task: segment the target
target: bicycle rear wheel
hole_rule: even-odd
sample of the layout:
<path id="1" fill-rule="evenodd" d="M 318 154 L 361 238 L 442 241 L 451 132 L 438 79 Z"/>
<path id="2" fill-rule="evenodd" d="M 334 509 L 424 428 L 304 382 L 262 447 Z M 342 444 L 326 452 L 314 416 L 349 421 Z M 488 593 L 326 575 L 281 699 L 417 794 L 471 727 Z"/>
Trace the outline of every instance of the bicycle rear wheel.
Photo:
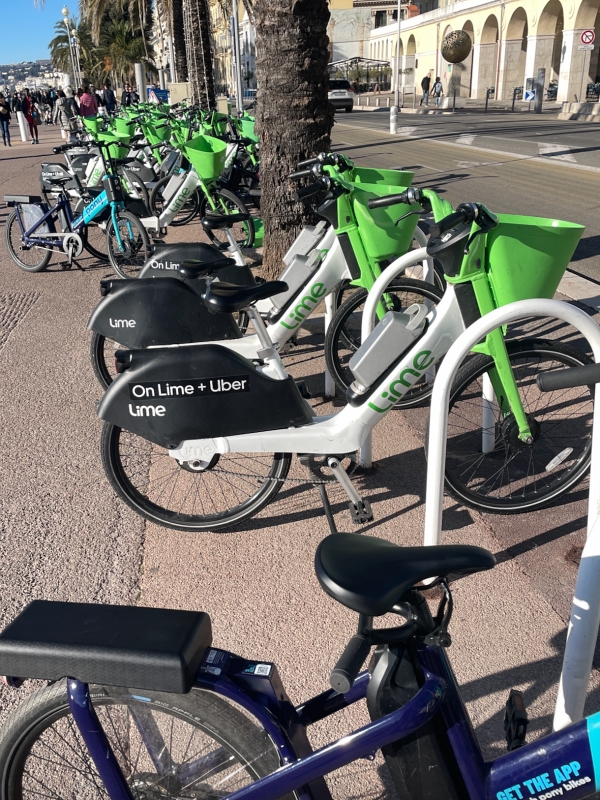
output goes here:
<path id="1" fill-rule="evenodd" d="M 215 456 L 209 461 L 195 460 L 181 464 L 169 455 L 168 451 L 126 430 L 105 422 L 101 438 L 102 462 L 107 478 L 121 499 L 139 514 L 157 524 L 180 530 L 197 532 L 218 530 L 232 526 L 254 515 L 275 498 L 289 470 L 291 459 L 290 454 L 253 454 L 233 453 Z"/>
<path id="2" fill-rule="evenodd" d="M 115 687 L 89 686 L 93 704 L 134 798 L 138 800 L 200 800 L 224 797 L 271 773 L 281 765 L 272 740 L 251 719 L 218 695 L 197 689 L 185 695 L 123 689 Z M 0 732 L 1 797 L 7 800 L 41 797 L 67 800 L 94 800 L 108 796 L 71 715 L 66 695 L 66 680 L 36 691 L 10 717 Z M 295 795 L 286 795 L 287 800 L 292 800 Z"/>
<path id="3" fill-rule="evenodd" d="M 37 247 L 26 248 L 23 243 L 20 225 L 17 216 L 17 212 L 13 209 L 6 220 L 5 227 L 5 238 L 8 251 L 11 257 L 20 268 L 28 272 L 41 272 L 46 268 L 52 257 L 52 251 Z"/>
<path id="4" fill-rule="evenodd" d="M 541 393 L 534 379 L 539 372 L 591 363 L 586 355 L 561 342 L 538 340 L 507 342 L 508 354 L 519 392 L 533 435 L 533 443 L 527 444 L 518 439 L 518 430 L 513 415 L 504 416 L 496 404 L 493 448 L 490 452 L 482 453 L 482 402 L 483 378 L 494 362 L 489 356 L 479 354 L 468 360 L 459 371 L 452 389 L 448 422 L 446 469 L 446 485 L 450 494 L 464 505 L 491 513 L 522 513 L 543 507 L 575 486 L 586 474 L 591 458 L 593 395 L 588 387 Z"/>
<path id="5" fill-rule="evenodd" d="M 360 346 L 362 318 L 364 308 L 368 294 L 364 288 L 348 286 L 348 296 L 336 312 L 328 328 L 325 340 L 325 352 L 326 364 L 340 392 L 343 397 L 354 378 L 349 366 L 350 360 Z M 396 279 L 387 287 L 386 294 L 392 302 L 392 310 L 403 311 L 414 303 L 423 303 L 431 307 L 441 300 L 442 292 L 433 285 L 416 280 L 406 279 Z M 422 402 L 431 394 L 433 387 L 424 376 L 412 386 L 395 407 L 409 408 Z"/>
<path id="6" fill-rule="evenodd" d="M 106 230 L 109 260 L 113 268 L 121 278 L 135 278 L 152 253 L 152 249 L 147 232 L 138 217 L 130 212 L 119 210 L 117 214 L 117 226 L 121 240 L 122 250 L 119 245 L 112 217 L 108 220 Z"/>
<path id="7" fill-rule="evenodd" d="M 118 375 L 115 364 L 115 351 L 123 347 L 115 341 L 95 332 L 93 332 L 90 344 L 90 358 L 95 376 L 103 389 L 106 389 Z"/>
<path id="8" fill-rule="evenodd" d="M 201 198 L 197 189 L 193 193 L 176 214 L 170 225 L 177 226 L 181 226 L 186 224 L 192 220 L 197 214 L 201 204 Z M 150 205 L 151 213 L 157 216 L 161 215 L 165 208 L 164 190 L 171 180 L 171 176 L 165 176 L 157 182 L 152 191 L 150 198 Z"/>

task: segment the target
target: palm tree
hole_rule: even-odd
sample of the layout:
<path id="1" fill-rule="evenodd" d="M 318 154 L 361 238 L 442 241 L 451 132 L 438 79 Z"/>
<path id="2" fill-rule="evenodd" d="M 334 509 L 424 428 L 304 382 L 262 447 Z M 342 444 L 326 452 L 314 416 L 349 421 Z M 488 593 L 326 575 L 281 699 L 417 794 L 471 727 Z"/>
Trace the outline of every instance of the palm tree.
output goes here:
<path id="1" fill-rule="evenodd" d="M 190 85 L 190 98 L 193 103 L 200 103 L 203 107 L 214 108 L 216 104 L 214 88 L 212 47 L 210 31 L 210 18 L 207 0 L 183 0 L 183 17 L 187 60 L 188 78 Z"/>
<path id="2" fill-rule="evenodd" d="M 79 22 L 73 17 L 72 22 L 77 34 L 81 67 L 87 79 L 95 81 L 100 79 L 103 66 L 103 56 L 100 50 L 94 45 L 88 25 L 85 21 Z M 72 72 L 72 66 L 69 43 L 69 37 L 63 21 L 59 21 L 55 25 L 56 36 L 49 42 L 50 55 L 54 67 L 64 73 Z"/>
<path id="3" fill-rule="evenodd" d="M 140 34 L 144 45 L 146 58 L 149 56 L 148 47 L 148 35 L 151 18 L 151 0 L 80 0 L 80 10 L 83 17 L 89 22 L 93 39 L 97 44 L 100 40 L 101 32 L 106 22 L 107 15 L 129 20 L 132 32 Z"/>
<path id="4" fill-rule="evenodd" d="M 188 77 L 185 37 L 184 31 L 183 4 L 182 0 L 167 0 L 170 1 L 171 11 L 170 17 L 172 25 L 172 34 L 174 50 L 176 78 L 178 82 L 186 82 Z"/>
<path id="5" fill-rule="evenodd" d="M 307 219 L 306 206 L 291 199 L 294 186 L 287 178 L 300 161 L 330 149 L 330 136 L 333 124 L 333 109 L 328 100 L 328 46 L 327 27 L 329 19 L 328 0 L 252 0 L 256 23 L 256 73 L 259 90 L 257 98 L 256 131 L 261 138 L 261 214 L 264 223 L 265 239 L 264 277 L 270 279 L 279 275 L 283 256 Z"/>
<path id="6" fill-rule="evenodd" d="M 135 63 L 142 63 L 145 67 L 146 71 L 155 72 L 155 67 L 146 55 L 147 47 L 141 36 L 135 36 L 130 22 L 125 19 L 113 18 L 106 22 L 101 32 L 98 50 L 102 55 L 107 69 L 112 72 L 115 82 L 122 85 L 129 82 L 133 82 L 135 77 Z"/>

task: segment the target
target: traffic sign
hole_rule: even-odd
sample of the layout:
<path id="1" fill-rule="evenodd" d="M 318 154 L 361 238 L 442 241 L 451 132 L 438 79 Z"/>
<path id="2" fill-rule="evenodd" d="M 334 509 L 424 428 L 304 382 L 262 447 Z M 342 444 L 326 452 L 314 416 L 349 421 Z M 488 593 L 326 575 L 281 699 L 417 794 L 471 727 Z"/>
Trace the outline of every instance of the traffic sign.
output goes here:
<path id="1" fill-rule="evenodd" d="M 581 33 L 580 37 L 582 44 L 587 45 L 593 44 L 595 40 L 595 31 L 592 29 L 587 29 Z"/>
<path id="2" fill-rule="evenodd" d="M 532 102 L 536 100 L 535 99 L 536 94 L 535 90 L 531 89 L 532 90 L 526 90 L 524 99 L 528 102 Z"/>
<path id="3" fill-rule="evenodd" d="M 592 51 L 596 45 L 592 44 L 587 44 L 585 45 L 579 45 L 578 48 L 579 51 Z"/>

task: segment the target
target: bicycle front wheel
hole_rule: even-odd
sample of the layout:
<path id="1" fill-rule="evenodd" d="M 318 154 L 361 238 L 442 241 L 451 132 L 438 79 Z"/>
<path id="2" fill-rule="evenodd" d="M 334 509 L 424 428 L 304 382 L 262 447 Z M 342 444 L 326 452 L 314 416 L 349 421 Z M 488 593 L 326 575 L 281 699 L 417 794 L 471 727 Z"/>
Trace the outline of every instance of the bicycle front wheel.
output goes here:
<path id="1" fill-rule="evenodd" d="M 11 257 L 20 268 L 28 272 L 39 272 L 44 270 L 50 261 L 52 256 L 52 252 L 43 248 L 37 247 L 26 247 L 23 243 L 21 230 L 15 209 L 9 215 L 6 221 L 5 228 L 5 238 L 8 251 Z"/>
<path id="2" fill-rule="evenodd" d="M 122 278 L 136 278 L 151 254 L 152 250 L 147 232 L 138 217 L 129 212 L 121 210 L 117 212 L 117 227 L 113 223 L 112 215 L 107 223 L 106 232 L 109 260 L 116 273 Z M 119 233 L 119 239 L 116 233 L 117 229 Z"/>
<path id="3" fill-rule="evenodd" d="M 102 388 L 106 389 L 118 375 L 115 363 L 115 351 L 123 347 L 115 341 L 100 334 L 93 332 L 90 344 L 90 358 L 93 370 L 96 377 Z"/>
<path id="4" fill-rule="evenodd" d="M 186 224 L 192 220 L 197 214 L 201 203 L 199 192 L 196 190 L 183 205 L 169 224 L 173 226 L 181 226 Z M 164 210 L 166 205 L 164 195 L 164 191 L 171 180 L 171 176 L 165 176 L 157 182 L 152 191 L 150 198 L 150 207 L 153 215 L 160 217 Z"/>
<path id="5" fill-rule="evenodd" d="M 512 414 L 504 415 L 497 404 L 493 402 L 491 410 L 494 415 L 493 438 L 484 453 L 482 426 L 484 377 L 493 364 L 491 357 L 481 354 L 474 356 L 459 370 L 451 394 L 448 423 L 446 467 L 446 483 L 449 493 L 464 505 L 492 513 L 523 513 L 543 507 L 575 486 L 584 476 L 589 466 L 591 454 L 593 395 L 589 386 L 543 393 L 538 389 L 535 378 L 541 372 L 590 363 L 590 359 L 572 347 L 556 341 L 524 340 L 507 343 L 509 358 L 524 409 L 530 424 L 533 442 L 528 445 L 518 438 L 518 428 Z"/>
<path id="6" fill-rule="evenodd" d="M 170 457 L 168 451 L 132 433 L 106 422 L 103 428 L 101 439 L 102 462 L 107 478 L 121 499 L 143 517 L 162 526 L 190 532 L 215 531 L 229 527 L 253 516 L 276 497 L 288 473 L 291 459 L 290 454 L 234 453 L 214 456 L 210 461 L 195 460 L 181 463 Z"/>
<path id="7" fill-rule="evenodd" d="M 347 297 L 334 315 L 328 328 L 325 340 L 325 352 L 326 364 L 340 392 L 343 397 L 354 378 L 349 366 L 350 360 L 360 346 L 363 311 L 368 294 L 366 290 L 348 285 L 346 293 Z M 421 281 L 408 279 L 396 279 L 390 283 L 384 296 L 387 304 L 395 311 L 403 311 L 415 303 L 425 304 L 430 308 L 437 304 L 443 296 L 441 290 L 430 284 Z M 395 407 L 409 408 L 422 402 L 431 394 L 433 386 L 425 376 L 414 384 Z"/>
<path id="8" fill-rule="evenodd" d="M 248 207 L 233 193 L 225 189 L 210 189 L 211 197 L 216 207 L 216 212 L 225 215 L 240 213 L 249 214 Z M 251 248 L 255 238 L 255 232 L 252 217 L 247 221 L 234 224 L 231 229 L 240 248 Z M 215 245 L 226 248 L 229 244 L 225 230 L 208 230 L 205 232 Z M 208 199 L 203 195 L 201 201 L 199 214 L 202 218 L 207 210 L 211 209 Z"/>
<path id="9" fill-rule="evenodd" d="M 267 734 L 245 715 L 218 695 L 197 688 L 185 695 L 123 689 L 116 687 L 89 686 L 92 702 L 134 798 L 175 800 L 225 797 L 278 769 L 280 762 L 275 747 Z M 62 681 L 35 692 L 10 717 L 0 732 L 0 764 L 1 796 L 6 800 L 40 797 L 65 800 L 94 800 L 109 797 L 71 715 L 66 694 L 66 682 Z"/>

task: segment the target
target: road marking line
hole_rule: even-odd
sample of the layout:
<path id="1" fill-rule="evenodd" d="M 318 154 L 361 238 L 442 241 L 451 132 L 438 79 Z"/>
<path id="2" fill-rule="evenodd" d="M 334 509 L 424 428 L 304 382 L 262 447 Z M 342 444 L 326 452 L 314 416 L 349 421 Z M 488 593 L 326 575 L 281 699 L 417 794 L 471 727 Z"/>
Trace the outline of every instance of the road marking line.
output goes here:
<path id="1" fill-rule="evenodd" d="M 403 126 L 399 128 L 397 128 L 397 131 L 398 135 L 410 136 L 417 130 L 417 126 Z"/>
<path id="2" fill-rule="evenodd" d="M 514 160 L 523 160 L 546 164 L 552 164 L 561 167 L 599 173 L 600 167 L 594 167 L 576 163 L 561 161 L 555 158 L 522 155 L 511 152 L 497 150 L 483 147 L 479 145 L 471 145 L 468 149 L 476 149 L 486 153 L 509 157 Z M 441 141 L 437 139 L 423 138 L 419 142 L 429 142 L 449 147 L 464 147 L 463 145 L 450 141 Z M 374 133 L 381 133 L 381 130 L 365 128 L 351 125 L 341 125 L 351 129 Z M 382 131 L 390 136 L 389 131 Z M 354 147 L 360 146 L 355 144 Z"/>
<path id="3" fill-rule="evenodd" d="M 457 138 L 456 143 L 468 146 L 472 145 L 473 141 L 474 141 L 475 137 L 474 135 L 462 134 Z"/>
<path id="4" fill-rule="evenodd" d="M 538 145 L 540 156 L 550 157 L 564 161 L 577 163 L 574 155 L 569 151 L 571 150 L 568 146 L 557 144 L 545 143 L 539 142 Z"/>

